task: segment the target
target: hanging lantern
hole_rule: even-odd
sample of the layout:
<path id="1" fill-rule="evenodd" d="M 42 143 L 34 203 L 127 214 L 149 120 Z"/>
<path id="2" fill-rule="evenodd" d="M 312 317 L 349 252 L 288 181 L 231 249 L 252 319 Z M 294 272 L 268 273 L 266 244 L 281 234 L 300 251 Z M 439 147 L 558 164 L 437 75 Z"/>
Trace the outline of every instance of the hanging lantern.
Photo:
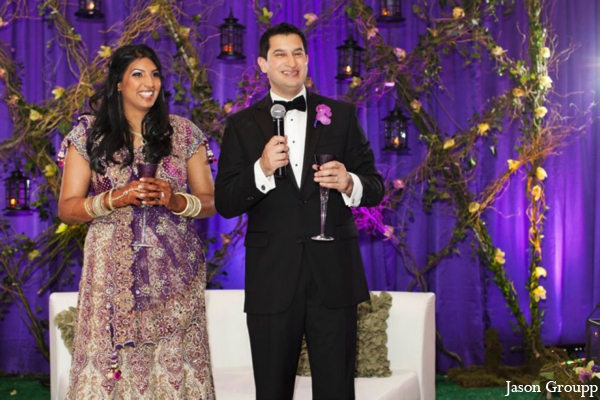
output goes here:
<path id="1" fill-rule="evenodd" d="M 5 179 L 5 186 L 6 206 L 5 211 L 9 212 L 26 211 L 30 211 L 29 205 L 30 189 L 30 179 L 22 174 L 22 172 L 17 168 L 12 172 L 10 177 Z"/>
<path id="2" fill-rule="evenodd" d="M 356 41 L 353 38 L 351 34 L 343 45 L 337 47 L 338 63 L 337 74 L 335 78 L 338 80 L 352 80 L 353 77 L 360 77 L 362 60 L 362 53 L 364 49 L 358 46 Z"/>
<path id="3" fill-rule="evenodd" d="M 230 15 L 225 19 L 225 23 L 219 26 L 220 30 L 220 53 L 217 57 L 218 59 L 231 60 L 242 60 L 246 58 L 243 52 L 243 32 L 246 27 L 238 23 L 238 19 L 234 18 L 232 11 L 230 8 Z"/>
<path id="4" fill-rule="evenodd" d="M 377 17 L 377 21 L 382 22 L 401 22 L 405 20 L 402 14 L 401 7 L 401 0 L 379 0 L 380 11 L 380 15 Z"/>
<path id="5" fill-rule="evenodd" d="M 600 364 L 600 302 L 588 317 L 586 321 L 586 358 L 587 362 L 594 361 L 595 366 Z"/>
<path id="6" fill-rule="evenodd" d="M 383 128 L 384 144 L 384 150 L 394 150 L 399 151 L 408 149 L 407 121 L 410 119 L 403 115 L 397 105 L 390 113 L 389 115 L 382 119 L 384 122 Z"/>
<path id="7" fill-rule="evenodd" d="M 75 15 L 82 18 L 102 18 L 105 16 L 102 12 L 102 0 L 79 0 L 79 8 Z"/>

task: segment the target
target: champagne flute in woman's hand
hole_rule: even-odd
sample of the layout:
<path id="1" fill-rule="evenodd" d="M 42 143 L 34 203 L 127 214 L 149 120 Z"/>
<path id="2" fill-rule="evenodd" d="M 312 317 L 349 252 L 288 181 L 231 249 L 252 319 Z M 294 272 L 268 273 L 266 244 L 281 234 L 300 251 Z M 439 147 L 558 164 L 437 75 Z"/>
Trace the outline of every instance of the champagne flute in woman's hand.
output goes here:
<path id="1" fill-rule="evenodd" d="M 320 234 L 312 237 L 313 240 L 320 241 L 334 241 L 333 237 L 325 236 L 325 224 L 327 213 L 327 205 L 329 197 L 329 189 L 320 185 Z M 319 168 L 324 164 L 328 162 L 336 160 L 336 156 L 331 154 L 314 154 L 315 162 Z"/>
<path id="2" fill-rule="evenodd" d="M 139 178 L 154 177 L 158 168 L 158 164 L 154 163 L 148 163 L 145 162 L 141 163 L 136 163 Z M 147 206 L 144 204 L 142 204 L 142 222 L 141 239 L 131 244 L 135 247 L 155 247 L 145 242 L 146 218 Z"/>

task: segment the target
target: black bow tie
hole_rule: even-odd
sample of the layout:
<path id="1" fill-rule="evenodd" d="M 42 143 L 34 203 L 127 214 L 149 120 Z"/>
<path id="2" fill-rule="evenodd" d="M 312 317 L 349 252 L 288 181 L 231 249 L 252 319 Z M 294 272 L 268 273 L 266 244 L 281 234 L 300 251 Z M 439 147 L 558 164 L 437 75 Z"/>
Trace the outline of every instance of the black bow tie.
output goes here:
<path id="1" fill-rule="evenodd" d="M 291 100 L 293 101 L 286 101 L 276 100 L 275 99 L 274 104 L 280 104 L 284 106 L 287 112 L 288 111 L 293 110 L 295 109 L 301 111 L 306 111 L 307 107 L 306 105 L 306 101 L 305 96 L 301 95 Z"/>

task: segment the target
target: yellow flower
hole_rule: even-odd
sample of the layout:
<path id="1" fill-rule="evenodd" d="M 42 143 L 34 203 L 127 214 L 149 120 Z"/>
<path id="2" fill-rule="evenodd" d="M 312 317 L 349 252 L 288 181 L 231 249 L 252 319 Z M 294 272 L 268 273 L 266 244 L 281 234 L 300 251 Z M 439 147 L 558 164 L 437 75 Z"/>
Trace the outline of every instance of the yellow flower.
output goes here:
<path id="1" fill-rule="evenodd" d="M 520 88 L 513 88 L 512 93 L 513 96 L 519 98 L 523 96 L 524 96 L 525 92 Z"/>
<path id="2" fill-rule="evenodd" d="M 376 37 L 377 33 L 379 32 L 378 28 L 374 27 L 370 29 L 369 30 L 367 34 L 368 39 L 372 39 L 372 38 Z"/>
<path id="3" fill-rule="evenodd" d="M 385 225 L 383 234 L 385 238 L 384 241 L 389 240 L 393 237 L 394 229 L 392 226 L 386 225 Z"/>
<path id="4" fill-rule="evenodd" d="M 353 88 L 358 87 L 361 83 L 362 79 L 360 77 L 356 77 L 356 76 L 352 78 L 352 82 L 350 83 L 350 87 Z"/>
<path id="5" fill-rule="evenodd" d="M 233 104 L 232 102 L 228 102 L 223 105 L 223 111 L 226 115 L 227 114 L 231 113 Z"/>
<path id="6" fill-rule="evenodd" d="M 539 81 L 541 86 L 547 89 L 551 88 L 552 86 L 553 81 L 552 80 L 549 76 L 545 75 L 545 76 L 540 77 Z"/>
<path id="7" fill-rule="evenodd" d="M 406 58 L 406 52 L 404 49 L 397 47 L 393 49 L 395 55 L 399 61 L 404 60 L 402 59 Z"/>
<path id="8" fill-rule="evenodd" d="M 513 171 L 517 169 L 519 167 L 520 163 L 519 161 L 513 160 L 511 159 L 509 159 L 507 160 L 509 171 Z"/>
<path id="9" fill-rule="evenodd" d="M 480 208 L 480 204 L 476 202 L 471 202 L 468 207 L 468 209 L 470 213 L 474 213 L 478 211 Z"/>
<path id="10" fill-rule="evenodd" d="M 538 179 L 542 181 L 547 178 L 547 172 L 541 167 L 537 167 L 535 174 Z"/>
<path id="11" fill-rule="evenodd" d="M 544 47 L 540 49 L 539 53 L 541 57 L 545 58 L 549 58 L 550 56 L 550 51 L 548 47 Z"/>
<path id="12" fill-rule="evenodd" d="M 102 58 L 109 58 L 111 55 L 112 51 L 110 47 L 111 46 L 105 46 L 101 45 L 100 48 L 99 52 L 98 50 L 98 55 Z"/>
<path id="13" fill-rule="evenodd" d="M 159 9 L 159 5 L 152 5 L 147 8 L 149 12 L 149 13 L 153 15 L 157 13 Z"/>
<path id="14" fill-rule="evenodd" d="M 226 245 L 231 243 L 232 241 L 232 239 L 230 235 L 228 234 L 221 234 L 221 239 L 223 244 Z"/>
<path id="15" fill-rule="evenodd" d="M 496 252 L 494 257 L 494 261 L 497 263 L 504 265 L 505 263 L 505 253 L 498 248 L 497 247 Z"/>
<path id="16" fill-rule="evenodd" d="M 543 286 L 539 286 L 535 289 L 534 289 L 533 293 L 535 297 L 535 301 L 538 302 L 539 302 L 540 299 L 546 299 L 546 291 Z"/>
<path id="17" fill-rule="evenodd" d="M 451 138 L 449 138 L 445 140 L 443 144 L 443 149 L 447 149 L 451 148 L 455 145 L 455 141 Z"/>
<path id="18" fill-rule="evenodd" d="M 536 278 L 545 277 L 547 276 L 547 271 L 542 267 L 536 267 L 535 272 Z"/>
<path id="19" fill-rule="evenodd" d="M 31 251 L 30 251 L 27 256 L 30 261 L 32 261 L 37 258 L 41 256 L 41 253 L 36 249 Z"/>
<path id="20" fill-rule="evenodd" d="M 7 71 L 3 68 L 0 68 L 0 79 L 4 79 L 6 76 Z"/>
<path id="21" fill-rule="evenodd" d="M 546 107 L 542 106 L 540 107 L 538 107 L 535 111 L 535 116 L 538 118 L 542 118 L 546 115 L 548 111 Z"/>
<path id="22" fill-rule="evenodd" d="M 179 32 L 180 36 L 184 38 L 184 39 L 188 39 L 189 37 L 190 32 L 190 28 L 188 27 L 180 27 Z"/>
<path id="23" fill-rule="evenodd" d="M 195 68 L 197 65 L 197 59 L 193 57 L 190 57 L 188 60 L 188 64 L 191 69 Z"/>
<path id="24" fill-rule="evenodd" d="M 56 234 L 60 234 L 66 231 L 68 227 L 65 223 L 60 223 L 55 231 Z"/>
<path id="25" fill-rule="evenodd" d="M 497 57 L 503 55 L 505 51 L 502 47 L 499 46 L 495 46 L 491 51 L 492 54 Z"/>
<path id="26" fill-rule="evenodd" d="M 536 185 L 532 188 L 531 193 L 531 194 L 534 200 L 537 201 L 540 199 L 542 192 L 542 190 L 540 186 L 538 185 Z"/>
<path id="27" fill-rule="evenodd" d="M 434 38 L 438 36 L 438 30 L 436 29 L 426 28 L 428 29 L 430 33 Z"/>
<path id="28" fill-rule="evenodd" d="M 479 135 L 483 135 L 485 136 L 487 131 L 489 131 L 490 127 L 491 126 L 487 123 L 481 123 L 479 124 L 478 125 L 478 133 Z"/>
<path id="29" fill-rule="evenodd" d="M 415 99 L 413 99 L 410 104 L 411 109 L 416 113 L 419 113 L 421 109 L 421 103 L 419 100 Z"/>
<path id="30" fill-rule="evenodd" d="M 303 15 L 306 20 L 306 26 L 308 26 L 314 23 L 318 20 L 318 16 L 316 14 L 312 13 L 307 13 Z"/>
<path id="31" fill-rule="evenodd" d="M 263 7 L 262 10 L 262 14 L 264 18 L 268 19 L 272 18 L 273 14 L 273 12 L 269 11 L 269 9 L 265 7 Z"/>
<path id="32" fill-rule="evenodd" d="M 52 177 L 55 176 L 58 171 L 58 166 L 57 168 L 56 164 L 47 164 L 44 169 L 44 176 L 48 177 Z"/>
<path id="33" fill-rule="evenodd" d="M 31 108 L 29 118 L 31 121 L 35 121 L 41 119 L 42 117 L 42 115 L 36 110 Z"/>
<path id="34" fill-rule="evenodd" d="M 60 86 L 56 86 L 55 89 L 50 92 L 54 95 L 54 99 L 56 100 L 60 98 L 64 95 L 65 91 L 65 89 L 64 88 Z"/>
<path id="35" fill-rule="evenodd" d="M 452 13 L 454 19 L 459 19 L 465 16 L 465 13 L 463 9 L 459 7 L 454 7 Z"/>

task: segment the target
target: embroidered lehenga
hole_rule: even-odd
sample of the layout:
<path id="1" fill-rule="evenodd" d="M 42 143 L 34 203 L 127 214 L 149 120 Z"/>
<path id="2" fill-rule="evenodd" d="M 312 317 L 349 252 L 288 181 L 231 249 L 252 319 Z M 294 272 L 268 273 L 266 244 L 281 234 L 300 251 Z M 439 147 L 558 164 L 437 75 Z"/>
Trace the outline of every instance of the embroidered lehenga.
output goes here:
<path id="1" fill-rule="evenodd" d="M 177 216 L 163 207 L 148 207 L 145 239 L 153 248 L 133 247 L 132 243 L 139 237 L 141 228 L 141 208 L 127 205 L 92 221 L 89 226 L 84 249 L 84 262 L 79 291 L 77 323 L 73 344 L 73 353 L 68 399 L 215 399 L 210 362 L 205 311 L 206 266 L 202 245 L 195 228 L 193 219 Z M 171 116 L 171 124 L 174 129 L 172 155 L 161 160 L 156 176 L 170 182 L 173 193 L 186 191 L 186 160 L 198 151 L 208 150 L 206 138 L 194 124 L 183 118 Z M 124 186 L 129 180 L 138 179 L 135 164 L 122 169 L 119 165 L 110 165 L 103 176 L 93 172 L 90 190 L 91 195 Z M 64 158 L 67 147 L 72 144 L 82 156 L 89 160 L 86 150 L 87 131 L 93 121 L 92 117 L 82 117 L 79 123 L 64 140 L 59 157 Z M 134 151 L 136 163 L 143 161 L 141 147 Z"/>

